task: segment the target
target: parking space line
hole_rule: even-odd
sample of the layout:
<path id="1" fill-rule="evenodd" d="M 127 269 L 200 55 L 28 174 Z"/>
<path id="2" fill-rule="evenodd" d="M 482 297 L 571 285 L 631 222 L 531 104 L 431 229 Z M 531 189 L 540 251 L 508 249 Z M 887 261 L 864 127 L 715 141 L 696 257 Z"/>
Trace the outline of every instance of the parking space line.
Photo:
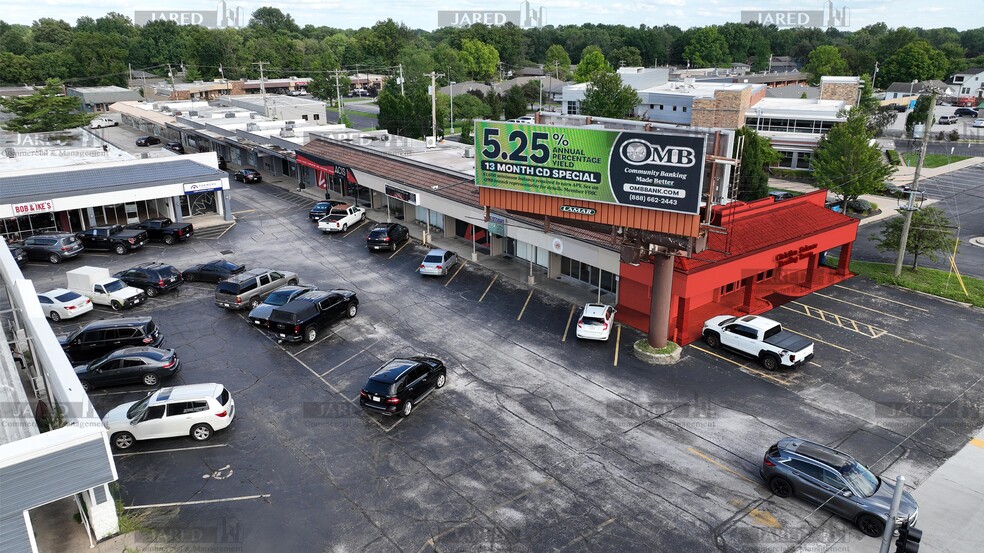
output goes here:
<path id="1" fill-rule="evenodd" d="M 159 388 L 149 388 L 145 390 L 118 391 L 106 392 L 102 392 L 92 395 L 99 397 L 99 396 L 120 395 L 143 393 L 156 390 Z"/>
<path id="2" fill-rule="evenodd" d="M 447 287 L 453 280 L 457 275 L 465 266 L 467 262 L 468 261 L 462 261 L 459 265 L 458 269 L 454 272 L 454 273 L 446 282 L 444 286 Z"/>
<path id="3" fill-rule="evenodd" d="M 161 453 L 166 453 L 184 451 L 188 451 L 214 448 L 227 447 L 229 444 L 212 444 L 214 445 L 193 446 L 182 448 L 175 448 L 159 450 L 124 453 L 114 453 L 113 457 L 124 457 L 142 455 Z"/>
<path id="4" fill-rule="evenodd" d="M 812 340 L 841 350 L 850 353 L 851 350 L 843 347 L 803 333 L 795 331 L 785 327 L 782 329 L 798 335 L 803 336 Z"/>
<path id="5" fill-rule="evenodd" d="M 498 273 L 496 273 L 493 278 L 492 280 L 486 289 L 483 293 L 478 301 L 480 304 L 484 299 L 484 298 L 496 280 L 498 276 Z"/>
<path id="6" fill-rule="evenodd" d="M 820 292 L 813 292 L 814 295 L 845 303 L 852 306 L 870 311 L 886 316 L 898 319 L 904 321 L 908 321 L 909 319 L 864 306 L 845 300 L 840 299 Z"/>
<path id="7" fill-rule="evenodd" d="M 596 527 L 589 533 L 583 533 L 570 541 L 560 548 L 554 548 L 553 553 L 561 553 L 573 545 L 584 540 L 586 542 L 590 537 L 601 532 L 606 527 L 615 521 L 615 518 L 611 518 Z"/>
<path id="8" fill-rule="evenodd" d="M 886 298 L 877 294 L 856 290 L 852 288 L 840 285 L 833 285 L 836 287 L 854 292 L 860 294 L 871 296 L 882 300 L 894 303 L 908 307 L 917 310 L 928 313 L 931 310 L 919 307 L 899 301 Z"/>
<path id="9" fill-rule="evenodd" d="M 978 439 L 979 438 L 974 438 L 970 440 L 969 444 L 980 448 L 984 448 L 984 440 Z"/>
<path id="10" fill-rule="evenodd" d="M 516 320 L 521 320 L 521 319 L 530 300 L 533 294 L 534 290 L 532 287 L 528 296 Z"/>
<path id="11" fill-rule="evenodd" d="M 759 483 L 734 470 L 719 462 L 707 455 L 697 450 L 692 447 L 688 447 L 688 451 L 694 454 L 708 462 L 734 475 L 741 479 L 758 486 Z"/>
<path id="12" fill-rule="evenodd" d="M 323 336 L 319 339 L 311 343 L 307 346 L 297 352 L 298 355 L 302 354 L 308 350 L 318 345 L 323 341 L 327 339 L 332 335 L 336 333 L 333 332 L 328 332 Z"/>
<path id="13" fill-rule="evenodd" d="M 620 341 L 620 337 L 622 325 L 619 323 L 617 326 L 616 337 L 615 350 L 613 366 L 617 368 L 618 361 Z"/>
<path id="14" fill-rule="evenodd" d="M 562 342 L 566 342 L 566 338 L 568 334 L 570 326 L 573 316 L 573 314 L 577 306 L 574 304 L 572 304 L 566 326 L 565 327 L 564 333 L 562 337 Z"/>
<path id="15" fill-rule="evenodd" d="M 255 209 L 246 209 L 248 210 L 234 211 L 232 214 L 234 215 L 257 212 L 256 211 Z M 196 230 L 200 230 L 198 229 L 196 228 Z"/>
<path id="16" fill-rule="evenodd" d="M 320 375 L 322 378 L 334 370 L 347 363 L 359 355 L 365 352 L 372 347 L 379 343 L 380 339 L 377 339 L 376 341 L 351 356 Z"/>
<path id="17" fill-rule="evenodd" d="M 392 259 L 402 251 L 407 245 L 411 243 L 411 240 L 407 239 L 409 240 L 404 241 L 403 245 L 402 245 L 390 255 L 388 259 Z"/>
<path id="18" fill-rule="evenodd" d="M 248 500 L 257 499 L 268 499 L 272 494 L 257 494 L 259 495 L 243 496 L 217 499 L 201 500 L 197 500 L 182 502 L 165 503 L 144 505 L 139 505 L 123 506 L 124 510 L 129 510 L 153 508 L 176 507 L 191 505 L 207 504 Z"/>
<path id="19" fill-rule="evenodd" d="M 706 349 L 691 344 L 690 347 L 728 362 L 754 374 L 773 381 L 781 385 L 785 386 L 789 384 L 788 382 L 769 374 L 747 366 L 747 365 L 738 362 Z"/>
<path id="20" fill-rule="evenodd" d="M 363 219 L 359 224 L 354 227 L 351 227 L 345 235 L 346 236 L 350 235 L 352 233 L 359 228 L 363 226 L 369 222 L 368 219 Z"/>

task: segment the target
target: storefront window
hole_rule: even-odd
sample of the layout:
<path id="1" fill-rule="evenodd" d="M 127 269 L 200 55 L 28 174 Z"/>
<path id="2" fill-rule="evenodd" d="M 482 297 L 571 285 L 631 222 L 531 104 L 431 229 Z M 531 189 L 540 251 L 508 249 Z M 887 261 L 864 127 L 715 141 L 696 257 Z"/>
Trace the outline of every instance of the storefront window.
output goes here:
<path id="1" fill-rule="evenodd" d="M 585 263 L 565 257 L 561 259 L 561 273 L 572 278 L 582 281 L 593 286 L 599 286 L 599 270 L 600 272 L 600 283 L 602 290 L 615 293 L 616 289 L 616 276 L 612 273 L 600 269 Z"/>
<path id="2" fill-rule="evenodd" d="M 215 192 L 211 191 L 198 194 L 184 195 L 180 196 L 180 206 L 183 217 L 189 217 L 217 212 Z"/>

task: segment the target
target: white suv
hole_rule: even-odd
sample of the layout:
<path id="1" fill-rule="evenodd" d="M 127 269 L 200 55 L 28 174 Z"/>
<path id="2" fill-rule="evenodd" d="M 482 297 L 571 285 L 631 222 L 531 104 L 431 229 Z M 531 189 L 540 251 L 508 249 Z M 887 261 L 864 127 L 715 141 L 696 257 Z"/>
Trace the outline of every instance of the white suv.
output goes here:
<path id="1" fill-rule="evenodd" d="M 220 384 L 208 383 L 160 388 L 140 401 L 126 403 L 111 410 L 102 420 L 110 436 L 111 442 L 118 449 L 129 449 L 137 440 L 189 436 L 198 441 L 207 441 L 215 431 L 223 429 L 231 424 L 235 413 L 235 405 L 230 393 Z"/>

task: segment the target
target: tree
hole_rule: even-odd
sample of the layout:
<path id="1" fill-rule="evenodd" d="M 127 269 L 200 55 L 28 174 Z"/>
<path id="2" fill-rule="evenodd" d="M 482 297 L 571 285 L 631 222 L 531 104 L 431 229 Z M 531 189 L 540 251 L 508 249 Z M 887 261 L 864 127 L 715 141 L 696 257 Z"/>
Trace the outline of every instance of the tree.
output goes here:
<path id="1" fill-rule="evenodd" d="M 688 44 L 683 48 L 683 57 L 692 67 L 714 67 L 729 63 L 731 61 L 727 43 L 724 38 L 717 31 L 716 27 L 702 27 L 693 33 Z"/>
<path id="2" fill-rule="evenodd" d="M 914 80 L 922 81 L 936 79 L 941 79 L 945 77 L 949 62 L 944 53 L 934 48 L 927 42 L 923 40 L 917 40 L 900 48 L 888 58 L 882 66 L 883 82 L 910 82 Z"/>
<path id="3" fill-rule="evenodd" d="M 499 53 L 494 47 L 478 40 L 463 39 L 460 57 L 466 72 L 473 79 L 480 81 L 486 81 L 491 79 L 495 74 L 498 67 L 499 59 Z"/>
<path id="4" fill-rule="evenodd" d="M 562 46 L 558 44 L 552 44 L 546 51 L 544 61 L 545 61 L 544 68 L 545 72 L 554 76 L 554 78 L 565 79 L 567 75 L 570 71 L 571 61 L 570 57 Z"/>
<path id="5" fill-rule="evenodd" d="M 613 71 L 597 74 L 592 82 L 588 84 L 584 99 L 581 103 L 580 111 L 584 115 L 599 117 L 624 118 L 630 114 L 640 101 L 637 92 L 630 85 L 624 85 L 619 75 Z"/>
<path id="6" fill-rule="evenodd" d="M 620 66 L 639 67 L 643 65 L 643 63 L 640 50 L 633 46 L 626 46 L 612 51 L 610 57 L 614 66 Z"/>
<path id="7" fill-rule="evenodd" d="M 503 112 L 503 99 L 495 90 L 489 90 L 484 99 L 484 101 L 489 108 L 489 119 L 494 120 L 500 120 Z"/>
<path id="8" fill-rule="evenodd" d="M 522 86 L 522 88 L 526 102 L 529 104 L 531 112 L 534 108 L 534 104 L 539 102 L 541 95 L 541 81 L 537 79 L 531 79 Z"/>
<path id="9" fill-rule="evenodd" d="M 809 76 L 809 83 L 814 86 L 819 85 L 822 76 L 841 76 L 849 74 L 849 68 L 847 62 L 842 58 L 838 48 L 834 46 L 825 45 L 817 48 L 810 53 L 807 64 L 804 66 L 804 70 Z"/>
<path id="10" fill-rule="evenodd" d="M 490 115 L 491 111 L 488 105 L 474 95 L 466 93 L 454 95 L 454 114 L 455 120 L 467 120 L 487 118 Z M 469 122 L 465 127 L 471 126 Z"/>
<path id="11" fill-rule="evenodd" d="M 28 96 L 0 98 L 0 107 L 13 114 L 13 118 L 3 123 L 3 128 L 8 131 L 21 133 L 50 132 L 80 127 L 89 123 L 94 116 L 90 114 L 80 113 L 81 101 L 78 97 L 62 96 L 62 82 L 56 79 L 50 79 L 35 94 Z"/>
<path id="12" fill-rule="evenodd" d="M 416 138 L 431 135 L 431 99 L 427 91 L 429 80 L 425 83 L 424 79 L 415 79 L 405 85 L 405 95 L 399 95 L 399 86 L 390 79 L 378 94 L 377 101 L 379 108 L 378 124 L 392 134 Z M 443 111 L 443 105 L 448 102 L 440 100 L 439 94 L 437 121 L 440 126 L 446 121 L 448 114 Z"/>
<path id="13" fill-rule="evenodd" d="M 812 162 L 813 173 L 818 187 L 828 190 L 842 198 L 846 214 L 848 203 L 862 195 L 876 193 L 882 190 L 886 180 L 896 169 L 884 161 L 884 156 L 877 146 L 870 144 L 872 134 L 867 127 L 868 119 L 863 110 L 855 109 L 849 113 L 846 121 L 835 125 L 820 141 L 813 155 Z"/>
<path id="14" fill-rule="evenodd" d="M 600 48 L 596 46 L 592 45 L 587 47 L 583 50 L 581 59 L 574 73 L 574 81 L 578 83 L 588 82 L 593 80 L 596 74 L 604 72 L 611 72 L 612 70 Z"/>
<path id="15" fill-rule="evenodd" d="M 521 86 L 516 85 L 508 89 L 505 96 L 503 109 L 506 119 L 514 119 L 526 114 L 526 98 Z"/>
<path id="16" fill-rule="evenodd" d="M 946 216 L 944 212 L 936 207 L 930 206 L 912 212 L 912 217 L 906 244 L 906 253 L 913 255 L 912 270 L 917 269 L 919 256 L 925 256 L 934 262 L 938 262 L 940 254 L 947 254 L 952 251 L 955 241 L 955 236 L 951 228 L 951 222 Z M 899 251 L 904 221 L 904 217 L 894 217 L 885 223 L 879 236 L 880 242 L 875 246 L 881 251 Z M 899 213 L 905 213 L 900 208 Z"/>
<path id="17" fill-rule="evenodd" d="M 742 201 L 751 201 L 766 197 L 769 191 L 768 189 L 769 175 L 767 171 L 769 167 L 779 162 L 781 157 L 779 153 L 773 148 L 769 139 L 758 134 L 755 130 L 743 126 L 736 131 L 737 136 L 744 137 L 744 147 L 741 153 L 741 164 L 737 194 L 738 199 Z"/>
<path id="18" fill-rule="evenodd" d="M 251 29 L 259 31 L 265 34 L 294 33 L 299 33 L 300 29 L 291 15 L 283 13 L 280 9 L 272 7 L 261 7 L 253 12 L 248 27 Z"/>
<path id="19" fill-rule="evenodd" d="M 917 98 L 915 107 L 907 114 L 905 124 L 905 130 L 908 135 L 912 135 L 915 125 L 921 123 L 925 124 L 929 115 L 929 111 L 931 104 L 932 96 L 921 96 Z M 930 128 L 926 128 L 924 132 L 929 132 Z"/>

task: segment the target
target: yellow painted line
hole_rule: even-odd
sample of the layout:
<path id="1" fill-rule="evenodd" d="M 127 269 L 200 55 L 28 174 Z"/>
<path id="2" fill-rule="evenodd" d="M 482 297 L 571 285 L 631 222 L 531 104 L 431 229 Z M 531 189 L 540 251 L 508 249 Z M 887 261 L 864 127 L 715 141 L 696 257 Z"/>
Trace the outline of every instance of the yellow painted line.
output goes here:
<path id="1" fill-rule="evenodd" d="M 746 370 L 754 374 L 773 381 L 784 386 L 788 384 L 788 382 L 762 371 L 754 369 L 742 363 L 740 363 L 709 350 L 697 346 L 691 345 L 691 347 L 698 350 L 728 362 Z"/>
<path id="2" fill-rule="evenodd" d="M 249 209 L 245 210 L 235 211 L 234 210 L 233 215 L 248 213 L 256 212 L 256 210 L 254 209 Z"/>
<path id="3" fill-rule="evenodd" d="M 353 232 L 357 229 L 363 226 L 369 222 L 369 220 L 367 219 L 363 219 L 359 224 L 353 227 L 350 227 L 347 233 L 345 234 L 347 235 Z"/>
<path id="4" fill-rule="evenodd" d="M 411 243 L 411 240 L 408 239 L 399 248 L 390 255 L 388 259 L 392 259 L 404 249 L 407 245 Z"/>
<path id="5" fill-rule="evenodd" d="M 907 321 L 910 319 L 861 305 L 825 294 L 818 292 L 813 292 L 813 295 L 826 298 L 847 304 L 857 308 L 863 309 L 889 317 L 895 318 L 903 321 Z"/>
<path id="6" fill-rule="evenodd" d="M 521 319 L 530 300 L 535 289 L 531 288 L 528 296 L 516 320 L 521 320 Z"/>
<path id="7" fill-rule="evenodd" d="M 831 313 L 837 320 L 836 324 L 826 319 L 826 313 L 822 310 L 808 306 L 795 301 L 790 303 L 798 305 L 804 308 L 804 312 L 792 308 L 787 305 L 780 306 L 781 308 L 817 319 L 841 328 L 874 338 L 887 334 L 887 331 L 876 327 L 867 323 L 861 323 L 845 317 L 841 317 L 835 314 Z M 861 327 L 868 328 L 866 333 Z M 846 325 L 844 321 L 849 321 L 850 325 Z M 811 313 L 816 311 L 816 314 Z"/>
<path id="8" fill-rule="evenodd" d="M 730 473 L 739 478 L 756 485 L 759 485 L 760 483 L 752 480 L 742 474 L 737 472 L 707 455 L 691 447 L 688 447 L 688 451 L 694 454 L 708 462 Z"/>
<path id="9" fill-rule="evenodd" d="M 910 308 L 928 313 L 930 310 L 909 304 L 899 301 L 886 298 L 877 294 L 870 293 L 857 290 L 847 287 L 840 285 L 835 285 L 835 287 L 841 288 L 856 293 L 870 296 L 886 301 L 894 303 L 905 306 Z"/>
<path id="10" fill-rule="evenodd" d="M 980 448 L 984 448 L 984 440 L 978 439 L 979 438 L 974 438 L 968 443 L 975 446 Z"/>
<path id="11" fill-rule="evenodd" d="M 617 328 L 616 339 L 615 350 L 614 361 L 613 366 L 617 367 L 618 362 L 619 350 L 621 328 L 621 324 L 618 324 Z"/>
<path id="12" fill-rule="evenodd" d="M 496 280 L 498 276 L 498 273 L 496 273 L 493 278 L 492 280 L 478 301 L 481 302 L 485 299 L 484 298 Z"/>
<path id="13" fill-rule="evenodd" d="M 564 333 L 562 337 L 562 342 L 566 342 L 566 338 L 568 334 L 570 326 L 573 316 L 573 314 L 577 306 L 572 304 L 567 322 Z"/>
<path id="14" fill-rule="evenodd" d="M 801 336 L 803 336 L 812 340 L 841 350 L 849 353 L 852 351 L 843 347 L 811 336 L 806 334 L 791 330 L 787 328 L 783 327 L 783 330 L 785 330 Z"/>
<path id="15" fill-rule="evenodd" d="M 466 261 L 462 261 L 459 265 L 458 269 L 454 272 L 454 273 L 447 281 L 444 286 L 447 287 L 453 280 L 457 275 L 465 266 L 467 262 Z"/>

